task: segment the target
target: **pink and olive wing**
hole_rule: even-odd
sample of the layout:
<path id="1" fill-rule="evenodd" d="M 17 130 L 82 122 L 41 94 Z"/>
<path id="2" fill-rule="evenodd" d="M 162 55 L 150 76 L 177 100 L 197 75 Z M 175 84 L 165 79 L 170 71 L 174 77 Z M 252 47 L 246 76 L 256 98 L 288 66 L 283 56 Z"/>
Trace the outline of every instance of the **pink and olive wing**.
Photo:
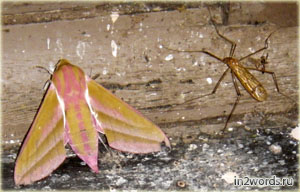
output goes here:
<path id="1" fill-rule="evenodd" d="M 56 94 L 56 89 L 52 83 L 47 91 L 47 92 L 35 118 L 23 143 L 15 164 L 14 178 L 17 185 L 22 185 L 30 184 L 47 176 L 54 170 L 63 162 L 66 157 L 66 154 L 64 146 L 64 130 L 63 113 L 61 108 Z"/>
<path id="2" fill-rule="evenodd" d="M 136 153 L 146 153 L 153 152 L 161 150 L 161 143 L 164 142 L 166 146 L 170 147 L 169 141 L 165 135 L 160 128 L 147 119 L 140 113 L 136 110 L 115 96 L 106 89 L 92 80 L 88 78 L 88 85 L 89 97 L 92 108 L 95 113 L 95 117 L 100 128 L 98 131 L 103 131 L 107 138 L 108 142 L 111 147 L 122 151 Z"/>

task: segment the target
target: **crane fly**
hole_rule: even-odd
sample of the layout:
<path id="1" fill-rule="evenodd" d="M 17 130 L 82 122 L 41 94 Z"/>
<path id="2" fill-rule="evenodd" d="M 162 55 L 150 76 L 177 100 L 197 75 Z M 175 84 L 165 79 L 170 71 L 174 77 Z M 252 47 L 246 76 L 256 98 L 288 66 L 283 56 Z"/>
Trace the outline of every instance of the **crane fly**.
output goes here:
<path id="1" fill-rule="evenodd" d="M 271 36 L 276 30 L 270 33 L 265 40 L 265 46 L 239 59 L 235 58 L 234 55 L 236 44 L 235 42 L 229 39 L 220 33 L 215 24 L 213 20 L 211 20 L 218 36 L 219 36 L 227 42 L 231 44 L 230 52 L 228 57 L 223 58 L 219 57 L 212 53 L 203 49 L 201 50 L 180 50 L 174 49 L 167 47 L 163 47 L 169 50 L 179 52 L 191 52 L 189 53 L 197 52 L 201 52 L 227 65 L 228 68 L 226 69 L 216 84 L 214 88 L 211 93 L 187 100 L 185 103 L 194 100 L 201 98 L 205 96 L 211 95 L 215 94 L 221 82 L 224 78 L 228 71 L 231 71 L 232 80 L 237 94 L 237 98 L 227 119 L 224 127 L 221 131 L 225 130 L 230 119 L 238 104 L 240 100 L 241 94 L 236 79 L 238 79 L 241 84 L 245 89 L 255 100 L 260 102 L 266 100 L 268 96 L 266 91 L 262 84 L 255 78 L 255 76 L 250 73 L 249 70 L 253 70 L 272 75 L 272 76 L 277 92 L 286 97 L 294 101 L 293 99 L 282 93 L 279 89 L 278 83 L 277 82 L 275 73 L 271 71 L 265 70 L 265 65 L 267 62 L 268 55 L 260 57 L 260 63 L 255 65 L 255 67 L 244 67 L 241 63 L 241 61 L 267 49 L 268 47 L 268 41 Z"/>

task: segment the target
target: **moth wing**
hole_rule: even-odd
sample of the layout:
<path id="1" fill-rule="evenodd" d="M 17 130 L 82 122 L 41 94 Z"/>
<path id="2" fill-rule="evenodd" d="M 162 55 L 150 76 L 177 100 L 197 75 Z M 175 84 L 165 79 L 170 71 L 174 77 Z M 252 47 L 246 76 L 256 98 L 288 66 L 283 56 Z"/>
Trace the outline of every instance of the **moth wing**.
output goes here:
<path id="1" fill-rule="evenodd" d="M 56 94 L 56 90 L 53 84 L 51 84 L 46 93 L 36 116 L 28 132 L 20 150 L 15 164 L 14 179 L 16 184 L 19 185 L 24 184 L 22 185 L 30 184 L 47 176 L 54 170 L 63 162 L 66 157 L 66 153 L 64 145 L 64 124 L 62 108 L 61 108 Z"/>
<path id="2" fill-rule="evenodd" d="M 106 135 L 109 146 L 118 150 L 133 153 L 146 153 L 153 152 L 161 150 L 161 143 L 164 142 L 166 146 L 171 147 L 168 139 L 159 127 L 158 127 L 145 117 L 139 112 L 115 96 L 106 89 L 92 80 L 88 78 L 88 89 L 91 106 L 95 114 L 95 118 L 97 122 L 98 126 L 98 131 L 102 132 Z"/>

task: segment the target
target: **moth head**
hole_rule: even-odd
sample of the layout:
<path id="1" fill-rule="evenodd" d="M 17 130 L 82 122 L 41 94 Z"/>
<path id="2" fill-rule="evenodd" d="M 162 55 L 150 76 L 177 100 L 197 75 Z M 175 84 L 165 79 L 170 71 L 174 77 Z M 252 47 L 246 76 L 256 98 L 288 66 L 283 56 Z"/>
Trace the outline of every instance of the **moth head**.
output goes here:
<path id="1" fill-rule="evenodd" d="M 55 66 L 54 72 L 55 71 L 59 69 L 59 68 L 65 65 L 70 65 L 70 62 L 68 60 L 64 59 L 60 59 Z"/>

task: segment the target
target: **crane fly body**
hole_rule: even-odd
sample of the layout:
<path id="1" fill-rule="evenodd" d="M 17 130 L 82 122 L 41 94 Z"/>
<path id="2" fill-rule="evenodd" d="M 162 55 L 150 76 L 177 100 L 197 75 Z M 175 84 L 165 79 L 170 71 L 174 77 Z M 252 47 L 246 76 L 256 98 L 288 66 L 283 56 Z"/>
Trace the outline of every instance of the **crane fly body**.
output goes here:
<path id="1" fill-rule="evenodd" d="M 267 93 L 263 86 L 246 68 L 241 65 L 237 59 L 231 57 L 227 57 L 223 59 L 223 62 L 227 64 L 227 65 L 231 70 L 240 82 L 242 85 L 251 96 L 258 101 L 265 101 L 267 98 Z"/>
<path id="2" fill-rule="evenodd" d="M 291 100 L 295 102 L 292 98 L 280 92 L 275 73 L 271 71 L 265 70 L 265 66 L 268 62 L 267 63 L 268 53 L 266 56 L 262 56 L 259 64 L 255 64 L 254 63 L 255 67 L 244 67 L 241 63 L 241 61 L 264 50 L 268 49 L 268 41 L 271 36 L 276 30 L 270 33 L 265 40 L 265 46 L 239 59 L 233 57 L 236 47 L 236 43 L 224 36 L 225 35 L 220 34 L 213 20 L 211 20 L 218 36 L 225 40 L 227 42 L 231 44 L 231 48 L 228 57 L 223 58 L 223 59 L 210 52 L 203 49 L 201 50 L 179 50 L 170 48 L 165 46 L 164 48 L 172 51 L 181 52 L 187 52 L 191 53 L 200 52 L 212 57 L 221 62 L 227 65 L 228 67 L 222 75 L 216 84 L 212 92 L 195 98 L 190 99 L 185 101 L 185 103 L 210 95 L 215 94 L 221 82 L 230 69 L 231 73 L 232 79 L 237 95 L 237 97 L 231 111 L 227 118 L 224 128 L 222 130 L 226 129 L 228 123 L 235 109 L 239 102 L 241 95 L 239 88 L 237 84 L 236 79 L 238 79 L 241 84 L 245 89 L 255 100 L 260 102 L 266 100 L 268 96 L 267 92 L 263 86 L 255 77 L 255 76 L 250 73 L 249 70 L 253 70 L 272 75 L 272 76 L 277 92 Z"/>

